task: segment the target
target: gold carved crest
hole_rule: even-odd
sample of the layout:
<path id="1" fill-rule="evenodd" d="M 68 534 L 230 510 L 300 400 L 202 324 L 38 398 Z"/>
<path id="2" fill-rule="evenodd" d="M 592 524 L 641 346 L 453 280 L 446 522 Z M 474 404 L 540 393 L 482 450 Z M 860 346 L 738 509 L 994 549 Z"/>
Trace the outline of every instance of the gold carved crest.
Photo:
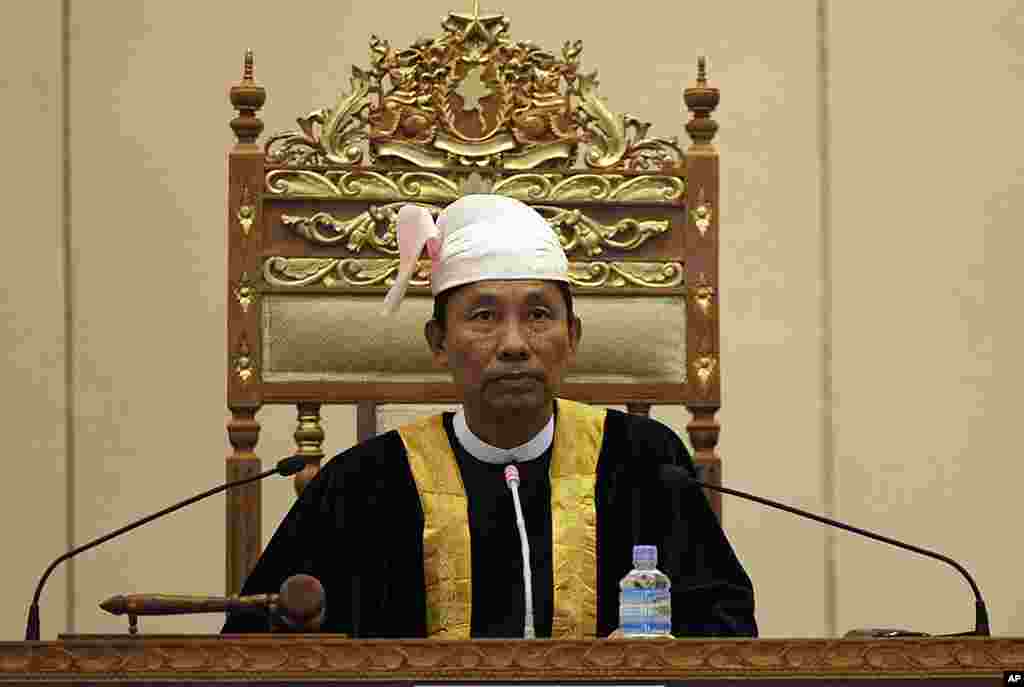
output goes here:
<path id="1" fill-rule="evenodd" d="M 345 165 L 380 162 L 406 164 L 435 169 L 455 165 L 521 170 L 541 168 L 571 169 L 579 160 L 593 170 L 646 170 L 676 174 L 683 166 L 683 154 L 675 138 L 648 138 L 649 124 L 612 112 L 598 94 L 597 72 L 583 73 L 580 66 L 581 41 L 567 41 L 556 55 L 526 41 L 512 41 L 508 35 L 510 21 L 501 14 L 481 14 L 477 0 L 471 13 L 450 13 L 443 22 L 440 37 L 421 39 L 405 49 L 394 49 L 388 41 L 373 35 L 370 41 L 371 66 L 366 70 L 353 66 L 350 91 L 341 95 L 333 108 L 322 108 L 298 119 L 300 129 L 272 136 L 265 145 L 268 162 L 287 167 Z"/>

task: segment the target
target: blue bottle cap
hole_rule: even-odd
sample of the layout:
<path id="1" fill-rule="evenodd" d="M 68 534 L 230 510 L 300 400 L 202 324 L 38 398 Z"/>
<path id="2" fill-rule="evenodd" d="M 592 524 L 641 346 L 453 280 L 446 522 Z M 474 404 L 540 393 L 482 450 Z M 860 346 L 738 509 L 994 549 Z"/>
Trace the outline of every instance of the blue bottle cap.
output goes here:
<path id="1" fill-rule="evenodd" d="M 644 562 L 648 562 L 656 566 L 657 564 L 657 546 L 651 545 L 635 545 L 633 548 L 633 559 L 634 563 Z"/>

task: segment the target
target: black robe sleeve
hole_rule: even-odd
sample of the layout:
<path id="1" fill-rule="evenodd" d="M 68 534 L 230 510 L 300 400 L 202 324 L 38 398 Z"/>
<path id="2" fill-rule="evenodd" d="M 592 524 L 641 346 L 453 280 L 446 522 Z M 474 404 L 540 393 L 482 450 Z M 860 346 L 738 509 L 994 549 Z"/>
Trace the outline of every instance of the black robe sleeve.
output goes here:
<path id="1" fill-rule="evenodd" d="M 340 550 L 347 549 L 346 498 L 337 503 L 330 496 L 340 491 L 345 477 L 335 473 L 344 472 L 343 466 L 332 460 L 308 484 L 280 524 L 242 587 L 241 595 L 277 593 L 286 578 L 296 574 L 307 574 L 316 577 L 324 587 L 329 619 L 334 620 L 347 615 L 340 603 L 345 595 L 337 593 L 351 584 L 351 572 L 345 564 L 345 557 L 340 557 L 332 567 L 329 577 L 324 577 L 325 569 L 322 553 L 324 542 L 320 539 L 327 531 Z M 222 629 L 223 633 L 266 632 L 270 628 L 264 615 L 246 613 L 229 615 Z"/>
<path id="2" fill-rule="evenodd" d="M 605 636 L 618 627 L 618 582 L 632 568 L 631 553 L 633 544 L 652 544 L 658 546 L 658 568 L 670 577 L 672 585 L 672 622 L 674 636 L 757 636 L 752 585 L 701 490 L 667 486 L 657 477 L 659 464 L 680 465 L 696 476 L 692 460 L 678 436 L 668 427 L 652 419 L 609 410 L 604 443 L 598 467 L 598 636 Z"/>
<path id="3" fill-rule="evenodd" d="M 422 590 L 422 514 L 402 441 L 396 432 L 387 432 L 342 453 L 330 460 L 306 487 L 279 526 L 243 586 L 242 595 L 276 593 L 285 579 L 294 574 L 309 574 L 319 579 L 325 591 L 326 617 L 321 632 L 343 633 L 353 637 L 420 637 L 425 635 L 425 602 Z M 223 633 L 268 632 L 266 615 L 230 615 L 222 629 Z"/>

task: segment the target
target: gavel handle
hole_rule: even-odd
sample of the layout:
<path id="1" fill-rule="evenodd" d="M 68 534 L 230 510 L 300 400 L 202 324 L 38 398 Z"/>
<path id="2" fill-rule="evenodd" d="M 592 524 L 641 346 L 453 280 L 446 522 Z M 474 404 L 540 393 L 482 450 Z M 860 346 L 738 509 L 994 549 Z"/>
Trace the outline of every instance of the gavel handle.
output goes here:
<path id="1" fill-rule="evenodd" d="M 221 597 L 210 596 L 152 594 L 115 595 L 99 605 L 104 610 L 115 615 L 154 616 L 228 612 L 263 611 L 278 603 L 278 594 Z"/>

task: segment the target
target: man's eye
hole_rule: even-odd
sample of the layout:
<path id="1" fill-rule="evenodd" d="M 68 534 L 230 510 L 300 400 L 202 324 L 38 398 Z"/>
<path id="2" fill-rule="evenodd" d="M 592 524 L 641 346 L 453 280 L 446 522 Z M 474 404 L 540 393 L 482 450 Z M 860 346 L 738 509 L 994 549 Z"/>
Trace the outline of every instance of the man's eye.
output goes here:
<path id="1" fill-rule="evenodd" d="M 481 320 L 485 321 L 489 321 L 493 319 L 493 311 L 487 310 L 474 311 L 470 316 L 470 320 L 474 320 L 478 321 Z"/>
<path id="2" fill-rule="evenodd" d="M 530 311 L 530 315 L 531 319 L 551 319 L 551 313 L 548 309 L 544 308 L 536 308 Z"/>

